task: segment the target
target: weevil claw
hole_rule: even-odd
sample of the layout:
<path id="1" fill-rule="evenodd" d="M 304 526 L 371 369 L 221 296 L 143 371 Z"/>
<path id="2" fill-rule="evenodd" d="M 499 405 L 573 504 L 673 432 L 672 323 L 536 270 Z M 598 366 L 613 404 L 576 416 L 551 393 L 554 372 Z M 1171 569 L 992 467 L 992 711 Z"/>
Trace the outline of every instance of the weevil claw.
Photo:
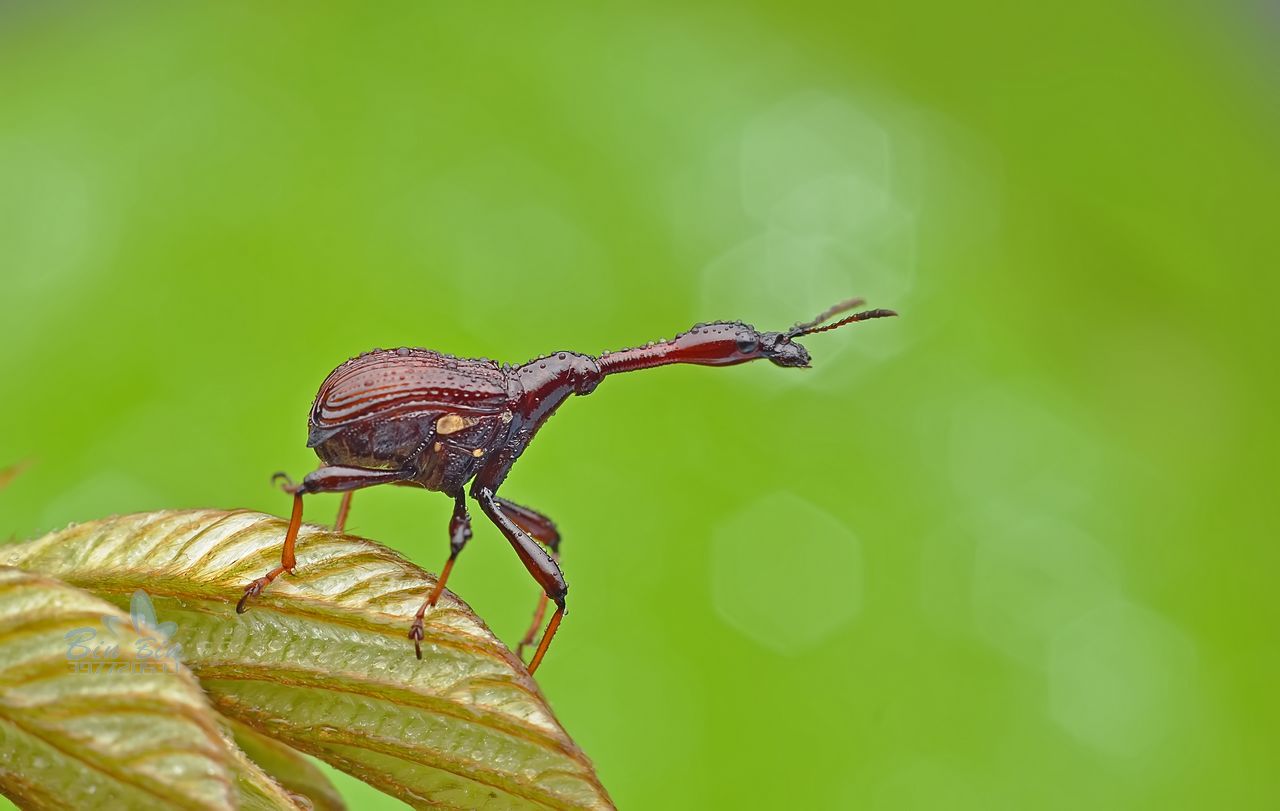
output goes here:
<path id="1" fill-rule="evenodd" d="M 422 660 L 421 641 L 424 637 L 424 629 L 421 617 L 416 618 L 408 634 L 408 638 L 414 641 L 416 658 Z"/>
<path id="2" fill-rule="evenodd" d="M 255 580 L 246 587 L 242 596 L 237 603 L 236 610 L 237 614 L 242 614 L 248 609 L 248 600 L 261 594 L 262 590 L 271 582 L 269 578 L 262 577 Z"/>

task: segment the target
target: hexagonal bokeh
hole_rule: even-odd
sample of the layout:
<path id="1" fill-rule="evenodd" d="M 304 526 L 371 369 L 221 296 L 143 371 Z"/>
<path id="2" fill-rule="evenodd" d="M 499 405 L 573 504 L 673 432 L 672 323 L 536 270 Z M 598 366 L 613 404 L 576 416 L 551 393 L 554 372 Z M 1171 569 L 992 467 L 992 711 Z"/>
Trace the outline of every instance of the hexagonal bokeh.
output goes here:
<path id="1" fill-rule="evenodd" d="M 715 529 L 711 545 L 712 603 L 722 618 L 740 632 L 765 647 L 784 654 L 798 654 L 817 645 L 853 620 L 860 608 L 863 585 L 863 569 L 860 543 L 852 531 L 836 518 L 805 499 L 786 491 L 778 491 L 747 505 Z"/>
<path id="2" fill-rule="evenodd" d="M 972 608 L 974 623 L 980 636 L 993 647 L 1029 665 L 1042 662 L 1049 640 L 1061 627 L 1114 598 L 1120 593 L 1118 569 L 1110 551 L 1095 539 L 1067 523 L 1045 519 L 1032 520 L 992 522 L 977 536 L 973 557 Z"/>
<path id="3" fill-rule="evenodd" d="M 757 115 L 742 132 L 741 175 L 743 205 L 748 214 L 759 221 L 824 233 L 843 231 L 873 218 L 891 201 L 892 138 L 884 126 L 852 100 L 826 93 L 808 92 L 797 95 Z M 828 204 L 814 207 L 816 200 L 824 201 Z"/>
<path id="4" fill-rule="evenodd" d="M 1144 753 L 1172 734 L 1194 706 L 1197 654 L 1193 642 L 1181 629 L 1151 610 L 1124 599 L 1114 599 L 1061 628 L 1052 639 L 1048 655 L 1050 713 L 1054 721 L 1081 742 L 1114 757 L 1130 757 Z"/>
<path id="5" fill-rule="evenodd" d="M 984 512 L 993 506 L 1007 513 L 1011 507 L 1023 509 L 1026 515 L 1066 515 L 1099 499 L 1097 484 L 1106 474 L 1108 454 L 1103 441 L 1050 390 L 1030 380 L 1013 380 L 976 386 L 962 396 L 948 402 L 936 419 L 948 424 L 946 435 L 939 440 L 944 443 L 953 487 L 971 505 Z M 995 516 L 1002 524 L 1013 516 L 1003 514 Z"/>

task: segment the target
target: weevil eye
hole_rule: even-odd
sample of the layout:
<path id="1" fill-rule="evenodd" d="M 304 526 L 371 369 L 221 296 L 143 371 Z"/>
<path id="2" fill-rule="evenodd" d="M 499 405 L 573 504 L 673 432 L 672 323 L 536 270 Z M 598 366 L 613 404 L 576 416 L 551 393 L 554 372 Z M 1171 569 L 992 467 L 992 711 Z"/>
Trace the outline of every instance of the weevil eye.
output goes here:
<path id="1" fill-rule="evenodd" d="M 748 333 L 742 333 L 737 336 L 737 347 L 738 351 L 744 354 L 750 354 L 755 352 L 758 347 L 758 342 L 755 336 Z"/>

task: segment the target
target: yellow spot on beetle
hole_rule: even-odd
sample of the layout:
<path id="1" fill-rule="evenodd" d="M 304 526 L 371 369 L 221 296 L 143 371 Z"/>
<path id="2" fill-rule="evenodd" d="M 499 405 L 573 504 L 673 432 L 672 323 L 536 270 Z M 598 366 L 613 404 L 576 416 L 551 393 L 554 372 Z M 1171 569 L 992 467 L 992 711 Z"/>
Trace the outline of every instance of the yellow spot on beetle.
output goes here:
<path id="1" fill-rule="evenodd" d="M 438 419 L 436 425 L 436 430 L 439 435 L 447 435 L 455 433 L 462 430 L 468 426 L 469 422 L 462 417 L 456 414 L 446 414 Z"/>
<path id="2" fill-rule="evenodd" d="M 480 448 L 477 448 L 472 451 L 472 455 L 477 458 L 484 456 L 484 450 Z"/>

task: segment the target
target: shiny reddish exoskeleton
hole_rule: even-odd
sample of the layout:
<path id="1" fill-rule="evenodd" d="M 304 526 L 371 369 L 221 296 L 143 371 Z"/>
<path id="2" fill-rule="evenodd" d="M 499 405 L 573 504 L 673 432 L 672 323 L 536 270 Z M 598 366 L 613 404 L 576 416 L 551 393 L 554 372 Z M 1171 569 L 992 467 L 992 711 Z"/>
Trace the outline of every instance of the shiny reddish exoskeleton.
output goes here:
<path id="1" fill-rule="evenodd" d="M 441 492 L 455 499 L 449 530 L 451 551 L 437 584 L 415 616 L 409 634 L 420 659 L 424 614 L 439 599 L 456 559 L 472 533 L 465 499 L 468 494 L 504 535 L 543 591 L 533 621 L 518 650 L 531 643 L 550 599 L 557 607 L 528 667 L 532 673 L 540 664 L 565 612 L 566 585 L 558 565 L 560 537 L 554 523 L 541 514 L 496 495 L 511 468 L 544 423 L 568 396 L 590 394 L 607 375 L 677 363 L 725 367 L 763 358 L 783 367 L 809 367 L 809 353 L 794 339 L 864 320 L 895 315 L 891 310 L 865 310 L 831 322 L 834 317 L 863 303 L 854 298 L 784 332 L 760 332 L 741 321 L 700 324 L 672 339 L 595 357 L 563 351 L 516 366 L 501 366 L 487 359 L 462 359 L 425 349 L 375 350 L 352 359 L 335 369 L 322 384 L 310 413 L 308 442 L 324 464 L 297 485 L 287 485 L 295 500 L 280 565 L 248 586 L 237 607 L 238 612 L 280 574 L 295 569 L 294 547 L 302 516 L 302 496 L 309 493 L 344 492 L 336 528 L 344 526 L 352 491 L 379 484 L 410 485 Z"/>

